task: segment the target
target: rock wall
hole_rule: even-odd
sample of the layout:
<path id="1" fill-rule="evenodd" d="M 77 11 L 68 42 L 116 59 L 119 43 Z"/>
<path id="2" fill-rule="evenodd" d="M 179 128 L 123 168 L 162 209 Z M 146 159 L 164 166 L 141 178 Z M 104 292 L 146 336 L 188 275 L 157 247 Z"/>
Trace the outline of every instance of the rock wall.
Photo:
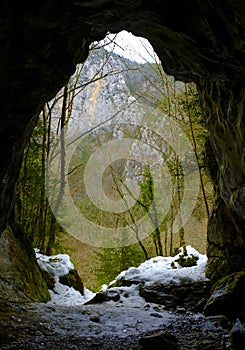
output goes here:
<path id="1" fill-rule="evenodd" d="M 50 299 L 50 294 L 46 283 L 43 278 L 42 273 L 37 263 L 34 251 L 31 245 L 26 240 L 24 241 L 21 236 L 17 239 L 13 234 L 11 229 L 9 227 L 5 229 L 0 238 L 0 300 L 8 300 L 18 302 L 39 302 L 37 301 L 45 302 Z"/>
<path id="2" fill-rule="evenodd" d="M 84 61 L 88 53 L 88 45 L 95 40 L 102 39 L 108 31 L 115 32 L 125 29 L 149 39 L 161 59 L 166 73 L 174 75 L 179 80 L 197 82 L 202 98 L 203 108 L 208 124 L 212 145 L 219 169 L 216 178 L 216 204 L 210 220 L 208 233 L 209 247 L 209 271 L 214 278 L 227 273 L 227 269 L 231 270 L 244 269 L 244 234 L 242 229 L 245 217 L 244 196 L 244 104 L 245 47 L 244 43 L 245 23 L 245 4 L 243 0 L 220 0 L 214 1 L 184 0 L 89 0 L 46 0 L 38 3 L 25 0 L 21 2 L 12 0 L 1 3 L 0 32 L 0 42 L 2 51 L 0 57 L 0 116 L 1 120 L 0 141 L 0 231 L 2 232 L 11 218 L 14 196 L 14 188 L 20 165 L 25 144 L 44 102 L 52 98 L 66 82 L 75 69 L 75 64 Z M 215 267 L 223 265 L 217 272 Z"/>
<path id="3" fill-rule="evenodd" d="M 215 204 L 209 221 L 208 232 L 208 249 L 209 263 L 207 272 L 208 276 L 214 279 L 233 272 L 245 269 L 245 237 L 244 233 L 245 221 L 245 147 L 244 139 L 245 137 L 244 113 L 245 99 L 245 90 L 243 82 L 235 80 L 224 82 L 220 81 L 212 82 L 208 81 L 202 82 L 200 88 L 202 105 L 210 136 L 210 139 L 217 162 L 218 167 L 216 172 L 212 174 L 215 187 Z"/>

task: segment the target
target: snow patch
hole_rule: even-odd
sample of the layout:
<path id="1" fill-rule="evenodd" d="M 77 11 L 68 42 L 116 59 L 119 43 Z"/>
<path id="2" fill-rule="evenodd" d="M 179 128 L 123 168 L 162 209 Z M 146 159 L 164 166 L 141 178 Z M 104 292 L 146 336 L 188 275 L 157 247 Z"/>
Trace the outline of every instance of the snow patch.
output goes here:
<path id="1" fill-rule="evenodd" d="M 37 261 L 41 269 L 46 271 L 54 276 L 55 282 L 54 289 L 49 291 L 51 296 L 51 300 L 47 303 L 49 304 L 67 306 L 82 304 L 91 299 L 94 295 L 96 294 L 85 288 L 84 289 L 84 295 L 83 295 L 72 287 L 69 287 L 60 283 L 59 278 L 69 273 L 69 271 L 73 270 L 74 266 L 71 261 L 69 255 L 65 254 L 59 254 L 52 256 L 48 256 L 41 254 L 39 250 L 35 249 Z"/>
<path id="2" fill-rule="evenodd" d="M 59 254 L 52 256 L 47 256 L 40 253 L 38 249 L 35 249 L 35 250 L 37 261 L 41 269 L 46 271 L 52 275 L 53 276 L 54 276 L 56 282 L 60 281 L 59 280 L 59 277 L 63 276 L 69 273 L 69 271 L 74 269 L 74 265 L 71 263 L 69 255 L 65 254 Z"/>
<path id="3" fill-rule="evenodd" d="M 142 306 L 145 304 L 145 300 L 139 296 L 139 283 L 143 282 L 146 285 L 151 285 L 157 283 L 164 285 L 184 284 L 208 280 L 205 275 L 205 270 L 207 262 L 207 256 L 200 253 L 188 244 L 187 249 L 187 257 L 196 257 L 197 261 L 195 266 L 187 267 L 182 267 L 177 261 L 183 254 L 183 248 L 180 248 L 180 252 L 173 257 L 166 257 L 158 256 L 145 261 L 137 267 L 132 267 L 120 273 L 108 286 L 104 285 L 101 291 L 105 292 L 109 290 L 117 291 L 120 295 L 120 299 L 119 303 L 132 306 Z M 116 287 L 117 282 L 122 278 L 127 281 L 136 282 L 136 283 L 129 286 Z"/>
<path id="4" fill-rule="evenodd" d="M 208 280 L 205 276 L 205 270 L 207 262 L 207 256 L 200 253 L 188 244 L 187 249 L 188 257 L 196 256 L 197 260 L 195 266 L 187 267 L 182 267 L 177 261 L 183 254 L 183 249 L 181 248 L 179 253 L 173 257 L 164 257 L 160 256 L 152 258 L 144 262 L 137 267 L 132 267 L 122 272 L 108 285 L 103 285 L 100 292 L 115 291 L 120 294 L 120 299 L 118 302 L 110 301 L 106 303 L 137 307 L 144 306 L 145 300 L 139 296 L 139 283 L 143 282 L 147 284 L 161 283 L 162 285 L 177 284 L 182 284 Z M 63 305 L 67 306 L 72 305 L 80 305 L 93 298 L 95 293 L 85 288 L 83 296 L 73 288 L 64 285 L 59 282 L 59 277 L 64 275 L 74 268 L 73 264 L 71 263 L 69 255 L 65 254 L 60 254 L 53 256 L 48 256 L 41 254 L 35 249 L 38 263 L 41 268 L 47 271 L 55 277 L 56 283 L 53 291 L 50 291 L 51 297 L 50 304 Z M 130 286 L 113 287 L 122 278 L 132 282 L 137 281 Z"/>
<path id="5" fill-rule="evenodd" d="M 138 267 L 131 267 L 127 270 L 122 272 L 117 276 L 115 280 L 109 284 L 110 287 L 123 277 L 129 281 L 143 281 L 146 283 L 153 283 L 158 282 L 162 284 L 162 285 L 177 284 L 195 282 L 206 280 L 208 280 L 205 276 L 205 270 L 207 262 L 207 256 L 199 253 L 199 252 L 189 245 L 188 244 L 187 249 L 188 257 L 195 256 L 197 259 L 197 265 L 189 267 L 182 267 L 177 261 L 183 253 L 183 248 L 180 248 L 180 252 L 173 257 L 164 257 L 160 256 L 152 258 L 139 265 Z"/>
<path id="6" fill-rule="evenodd" d="M 48 303 L 48 304 L 53 305 L 72 306 L 82 304 L 91 299 L 91 298 L 96 294 L 85 288 L 84 289 L 84 295 L 81 295 L 81 293 L 73 288 L 74 287 L 69 287 L 60 283 L 61 282 L 56 282 L 55 285 L 54 290 L 50 290 L 51 298 L 51 299 Z"/>

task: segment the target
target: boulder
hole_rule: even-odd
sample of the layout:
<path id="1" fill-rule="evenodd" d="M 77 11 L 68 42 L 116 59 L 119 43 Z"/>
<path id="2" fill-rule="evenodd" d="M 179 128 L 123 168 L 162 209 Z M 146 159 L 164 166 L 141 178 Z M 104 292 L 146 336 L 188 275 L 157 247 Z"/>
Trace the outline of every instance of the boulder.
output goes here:
<path id="1" fill-rule="evenodd" d="M 73 269 L 75 270 L 70 270 L 69 273 L 59 278 L 59 282 L 70 287 L 72 287 L 83 295 L 84 293 L 84 288 L 83 283 L 77 271 L 77 270 Z"/>
<path id="2" fill-rule="evenodd" d="M 230 336 L 232 347 L 235 350 L 241 350 L 245 349 L 245 326 L 241 323 L 239 319 L 237 319 L 234 325 L 231 330 L 230 335 Z"/>
<path id="3" fill-rule="evenodd" d="M 202 350 L 226 350 L 226 349 L 225 345 L 215 345 L 213 341 L 214 340 L 200 340 L 195 343 L 195 349 Z"/>
<path id="4" fill-rule="evenodd" d="M 54 276 L 53 276 L 48 272 L 46 270 L 42 270 L 41 268 L 41 272 L 43 277 L 47 284 L 49 290 L 53 290 L 55 286 L 55 280 Z"/>
<path id="5" fill-rule="evenodd" d="M 121 277 L 116 280 L 111 284 L 110 284 L 109 288 L 120 287 L 129 287 L 134 284 L 140 284 L 141 281 L 136 279 L 133 280 L 129 279 L 131 280 L 126 279 L 123 275 L 123 277 Z"/>
<path id="6" fill-rule="evenodd" d="M 118 292 L 117 291 L 113 291 L 107 290 L 104 292 L 100 292 L 96 293 L 94 297 L 85 303 L 85 305 L 90 304 L 98 304 L 109 301 L 115 301 L 115 302 L 120 300 L 120 296 Z"/>
<path id="7" fill-rule="evenodd" d="M 201 311 L 210 294 L 211 284 L 209 281 L 201 281 L 203 282 L 198 282 L 186 284 L 174 285 L 164 285 L 160 283 L 154 283 L 150 285 L 141 284 L 139 290 L 140 295 L 148 302 L 151 302 L 164 305 L 166 309 L 175 310 L 178 306 L 182 306 L 187 309 L 196 312 Z"/>
<path id="8" fill-rule="evenodd" d="M 204 311 L 206 315 L 214 315 L 221 314 L 226 315 L 230 317 L 239 317 L 243 319 L 245 318 L 245 297 L 244 299 L 245 291 L 245 271 L 241 271 L 227 276 L 222 278 L 215 283 L 211 291 L 211 295 L 207 302 L 205 306 Z"/>
<path id="9" fill-rule="evenodd" d="M 155 283 L 150 285 L 141 284 L 139 289 L 139 293 L 141 297 L 142 297 L 148 302 L 165 305 L 167 307 L 172 307 L 172 306 L 176 307 L 178 303 L 178 296 L 172 292 L 172 290 L 170 286 L 163 285 L 159 283 Z"/>

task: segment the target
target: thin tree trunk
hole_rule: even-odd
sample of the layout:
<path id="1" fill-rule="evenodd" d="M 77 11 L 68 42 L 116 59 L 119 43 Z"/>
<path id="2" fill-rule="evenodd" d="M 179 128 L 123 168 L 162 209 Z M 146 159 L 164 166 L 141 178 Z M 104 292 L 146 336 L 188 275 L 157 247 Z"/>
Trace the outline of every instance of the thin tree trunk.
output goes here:
<path id="1" fill-rule="evenodd" d="M 165 249 L 164 254 L 166 257 L 168 254 L 167 250 L 168 240 L 168 231 L 166 228 L 165 235 L 164 245 Z"/>
<path id="2" fill-rule="evenodd" d="M 180 208 L 181 200 L 181 186 L 182 188 L 181 179 L 182 177 L 180 173 L 180 168 L 179 159 L 177 156 L 176 163 L 176 172 L 177 190 L 178 208 L 178 209 Z M 183 247 L 183 255 L 186 256 L 187 256 L 187 252 L 185 238 L 185 233 L 182 221 L 181 214 L 180 212 L 178 216 L 179 218 L 179 222 L 180 228 L 179 233 L 180 243 L 180 247 Z"/>
<path id="3" fill-rule="evenodd" d="M 133 214 L 130 208 L 128 207 L 127 202 L 124 197 L 124 195 L 121 190 L 118 184 L 118 182 L 113 171 L 112 167 L 109 168 L 111 168 L 111 172 L 116 189 L 118 192 L 122 200 L 123 200 L 127 207 L 127 210 L 131 219 L 133 223 L 133 226 L 128 223 L 128 224 L 134 233 L 135 232 L 136 239 L 140 247 L 141 248 L 146 260 L 148 260 L 149 259 L 147 251 L 140 239 L 139 236 L 138 231 L 138 227 Z"/>
<path id="4" fill-rule="evenodd" d="M 200 180 L 201 188 L 203 195 L 205 206 L 208 219 L 209 218 L 210 212 L 209 213 L 209 208 L 204 185 L 203 178 L 201 171 L 201 167 L 199 162 L 199 158 L 198 156 L 196 139 L 194 131 L 193 126 L 191 115 L 189 107 L 188 92 L 186 84 L 185 85 L 185 92 L 188 108 L 187 107 L 188 112 L 188 116 L 190 127 L 193 144 L 194 151 L 196 158 L 198 166 L 199 176 Z"/>
<path id="5" fill-rule="evenodd" d="M 174 210 L 173 206 L 171 203 L 170 212 L 171 210 L 171 215 L 170 230 L 170 256 L 172 256 L 173 252 L 173 231 L 174 215 L 173 210 Z"/>
<path id="6" fill-rule="evenodd" d="M 43 119 L 43 134 L 42 147 L 41 168 L 41 178 L 43 181 L 42 185 L 41 183 L 40 198 L 39 206 L 38 223 L 38 227 L 39 237 L 41 238 L 42 244 L 42 248 L 43 246 L 43 242 L 45 241 L 46 233 L 46 229 L 44 220 L 45 206 L 45 197 L 46 199 L 45 192 L 45 177 L 46 157 L 46 153 L 47 133 L 47 114 L 46 107 L 44 106 L 42 115 Z"/>
<path id="7" fill-rule="evenodd" d="M 54 215 L 52 216 L 48 241 L 47 248 L 46 250 L 48 255 L 52 255 L 52 249 L 55 243 L 56 220 L 55 217 L 58 213 L 62 199 L 64 194 L 66 181 L 65 168 L 66 155 L 65 148 L 65 136 L 66 114 L 67 110 L 68 92 L 68 83 L 64 88 L 63 101 L 62 105 L 62 109 L 60 121 L 60 149 L 61 153 L 60 162 L 60 187 L 57 199 L 55 204 L 54 211 Z"/>

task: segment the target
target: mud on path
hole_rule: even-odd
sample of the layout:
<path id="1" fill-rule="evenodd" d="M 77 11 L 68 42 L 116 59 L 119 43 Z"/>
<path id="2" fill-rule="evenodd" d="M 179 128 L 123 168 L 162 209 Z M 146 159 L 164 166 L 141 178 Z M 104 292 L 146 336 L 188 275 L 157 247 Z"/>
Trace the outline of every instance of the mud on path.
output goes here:
<path id="1" fill-rule="evenodd" d="M 209 318 L 183 310 L 173 313 L 166 311 L 159 305 L 147 304 L 143 307 L 138 307 L 131 305 L 117 305 L 113 303 L 96 305 L 86 305 L 68 307 L 52 306 L 45 304 L 20 304 L 0 303 L 0 349 L 37 350 L 96 349 L 113 349 L 142 349 L 139 345 L 139 338 L 161 331 L 167 331 L 177 337 L 179 341 L 179 348 L 183 350 L 192 349 L 202 350 L 229 349 L 229 326 L 225 327 L 220 324 L 215 318 Z"/>

